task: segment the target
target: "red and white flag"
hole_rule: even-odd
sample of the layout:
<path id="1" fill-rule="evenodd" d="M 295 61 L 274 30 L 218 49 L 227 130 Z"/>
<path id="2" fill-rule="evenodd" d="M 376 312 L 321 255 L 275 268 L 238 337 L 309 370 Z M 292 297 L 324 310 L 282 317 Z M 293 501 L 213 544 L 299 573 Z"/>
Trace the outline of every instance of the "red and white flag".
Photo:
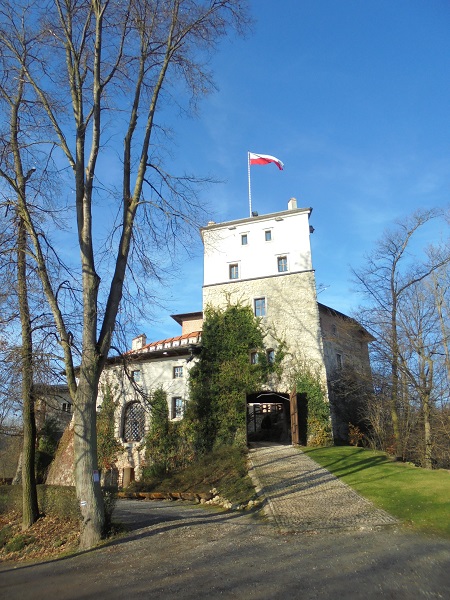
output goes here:
<path id="1" fill-rule="evenodd" d="M 265 165 L 270 163 L 274 163 L 281 170 L 283 170 L 284 165 L 282 161 L 275 157 L 270 155 L 261 154 L 257 154 L 249 152 L 249 165 Z"/>

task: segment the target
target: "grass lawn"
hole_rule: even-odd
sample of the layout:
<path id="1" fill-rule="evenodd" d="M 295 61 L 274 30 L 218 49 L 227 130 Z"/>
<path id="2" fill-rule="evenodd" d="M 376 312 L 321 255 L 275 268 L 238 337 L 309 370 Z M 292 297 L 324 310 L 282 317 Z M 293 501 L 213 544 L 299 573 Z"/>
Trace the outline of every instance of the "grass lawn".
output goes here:
<path id="1" fill-rule="evenodd" d="M 322 448 L 301 448 L 308 456 L 337 476 L 363 496 L 402 521 L 406 525 L 423 532 L 431 533 L 450 538 L 450 472 L 445 470 L 433 471 L 394 461 L 384 453 L 360 448 L 339 446 Z"/>

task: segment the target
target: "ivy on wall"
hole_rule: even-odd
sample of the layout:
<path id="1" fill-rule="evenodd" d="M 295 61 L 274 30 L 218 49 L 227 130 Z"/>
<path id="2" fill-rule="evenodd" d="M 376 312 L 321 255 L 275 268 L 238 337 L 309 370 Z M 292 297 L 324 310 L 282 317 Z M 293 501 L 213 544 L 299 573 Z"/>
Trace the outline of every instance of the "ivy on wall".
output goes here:
<path id="1" fill-rule="evenodd" d="M 55 456 L 60 438 L 61 438 L 60 428 L 57 419 L 53 417 L 51 417 L 45 420 L 38 434 L 38 439 L 35 457 L 36 477 L 37 483 L 42 483 L 44 482 L 50 465 Z"/>
<path id="2" fill-rule="evenodd" d="M 152 476 L 160 476 L 180 466 L 182 455 L 180 451 L 181 441 L 179 433 L 179 423 L 170 421 L 167 400 L 167 394 L 162 388 L 158 388 L 153 392 L 151 402 L 151 416 L 149 430 L 145 439 L 145 452 L 146 460 L 149 466 L 145 470 L 145 474 Z"/>
<path id="3" fill-rule="evenodd" d="M 296 390 L 299 395 L 304 394 L 307 400 L 307 445 L 312 446 L 326 446 L 332 444 L 332 435 L 329 403 L 326 398 L 326 394 L 324 390 L 324 386 L 318 373 L 317 374 L 310 365 L 299 362 L 295 376 Z"/>
<path id="4" fill-rule="evenodd" d="M 246 395 L 260 390 L 270 373 L 279 368 L 280 358 L 276 356 L 273 364 L 267 360 L 263 333 L 259 321 L 249 306 L 229 305 L 226 309 L 206 308 L 202 336 L 202 350 L 198 363 L 190 370 L 190 398 L 185 419 L 187 429 L 190 429 L 196 453 L 201 454 L 221 445 L 232 445 L 243 446 L 246 442 Z M 252 352 L 258 353 L 258 360 L 252 365 L 250 358 Z"/>
<path id="5" fill-rule="evenodd" d="M 98 464 L 101 469 L 105 471 L 113 466 L 117 459 L 118 454 L 122 449 L 120 442 L 115 438 L 115 414 L 117 403 L 114 399 L 113 389 L 110 383 L 106 382 L 102 387 L 103 397 L 103 402 L 97 416 L 96 427 L 97 425 L 97 442 Z"/>

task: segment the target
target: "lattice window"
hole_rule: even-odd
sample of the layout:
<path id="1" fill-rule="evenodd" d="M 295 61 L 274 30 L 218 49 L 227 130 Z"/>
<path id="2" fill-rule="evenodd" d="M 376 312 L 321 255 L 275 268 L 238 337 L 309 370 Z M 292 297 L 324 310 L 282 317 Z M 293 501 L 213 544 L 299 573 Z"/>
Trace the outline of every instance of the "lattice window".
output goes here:
<path id="1" fill-rule="evenodd" d="M 287 256 L 281 256 L 277 258 L 278 270 L 278 272 L 286 272 L 288 271 L 287 260 Z"/>
<path id="2" fill-rule="evenodd" d="M 184 406 L 183 399 L 180 397 L 173 397 L 172 400 L 172 404 L 171 415 L 172 419 L 174 419 L 183 417 L 184 410 Z"/>
<path id="3" fill-rule="evenodd" d="M 145 429 L 145 412 L 143 406 L 138 402 L 132 402 L 126 407 L 124 416 L 123 435 L 123 439 L 128 442 L 139 441 L 144 437 Z"/>
<path id="4" fill-rule="evenodd" d="M 183 366 L 177 366 L 173 367 L 173 378 L 182 378 L 183 376 Z"/>

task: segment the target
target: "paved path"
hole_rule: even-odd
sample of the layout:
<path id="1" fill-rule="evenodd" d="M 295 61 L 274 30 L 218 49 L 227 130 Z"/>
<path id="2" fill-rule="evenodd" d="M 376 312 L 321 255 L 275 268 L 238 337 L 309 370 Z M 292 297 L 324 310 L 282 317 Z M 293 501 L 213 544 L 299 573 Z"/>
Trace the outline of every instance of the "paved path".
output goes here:
<path id="1" fill-rule="evenodd" d="M 122 500 L 118 502 L 115 517 L 120 521 L 129 524 L 131 531 L 94 550 L 53 561 L 32 565 L 6 563 L 0 566 L 0 597 L 10 600 L 97 600 L 162 600 L 176 598 L 182 600 L 243 600 L 324 600 L 344 598 L 348 600 L 440 600 L 450 597 L 450 541 L 408 533 L 397 527 L 377 527 L 393 522 L 390 516 L 377 510 L 296 448 L 273 445 L 252 449 L 251 457 L 261 490 L 267 494 L 271 517 L 282 531 L 255 513 L 235 511 L 226 512 L 214 507 L 199 506 L 188 502 Z"/>
<path id="2" fill-rule="evenodd" d="M 306 531 L 345 529 L 361 529 L 397 524 L 396 519 L 384 511 L 377 508 L 345 484 L 298 449 L 293 447 L 267 443 L 254 444 L 250 451 L 251 473 L 259 493 L 266 499 L 266 512 L 281 530 Z"/>

